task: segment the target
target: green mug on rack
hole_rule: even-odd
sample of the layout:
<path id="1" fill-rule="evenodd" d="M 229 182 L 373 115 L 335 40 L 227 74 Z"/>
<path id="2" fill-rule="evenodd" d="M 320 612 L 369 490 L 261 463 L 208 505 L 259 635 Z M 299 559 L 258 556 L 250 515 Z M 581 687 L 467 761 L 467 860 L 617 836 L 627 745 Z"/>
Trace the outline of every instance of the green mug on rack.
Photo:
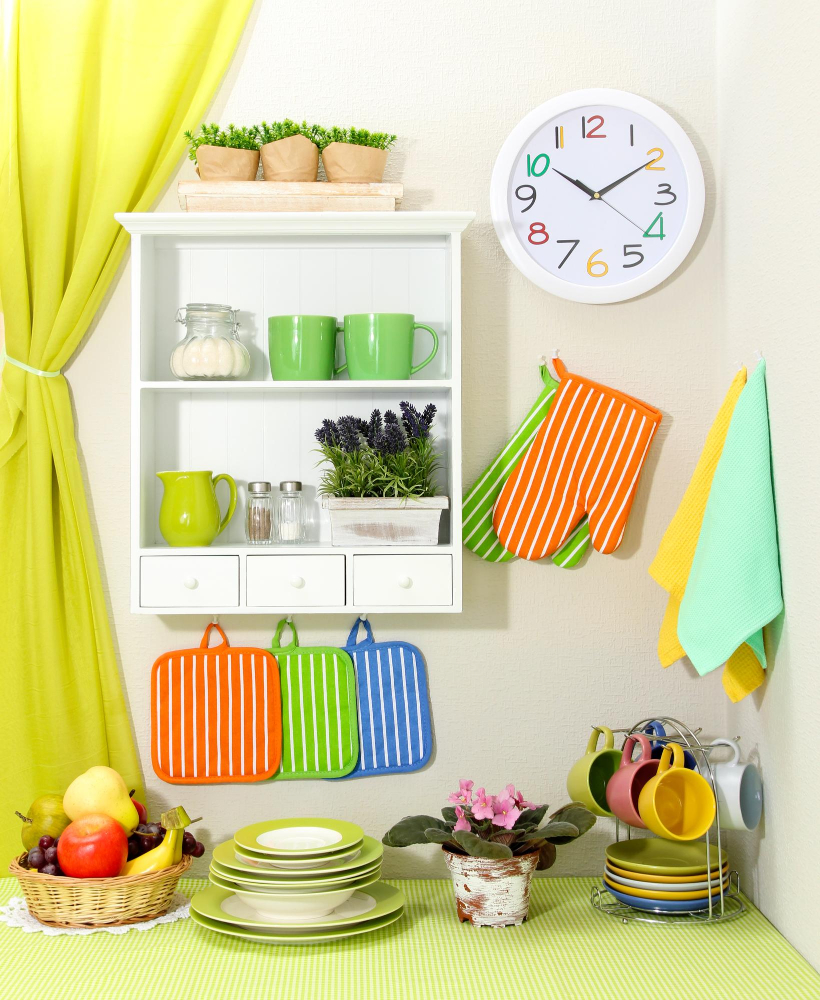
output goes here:
<path id="1" fill-rule="evenodd" d="M 333 316 L 311 315 L 277 315 L 268 318 L 269 359 L 272 378 L 278 381 L 323 381 L 331 379 L 343 369 L 334 369 L 337 332 L 337 318 Z"/>
<path id="2" fill-rule="evenodd" d="M 340 328 L 344 333 L 345 363 L 336 370 L 336 374 L 348 368 L 351 380 L 406 380 L 431 362 L 438 351 L 438 336 L 430 326 L 416 322 L 414 315 L 402 313 L 366 313 L 344 315 L 344 324 Z M 418 365 L 413 366 L 414 335 L 416 329 L 422 329 L 430 333 L 433 339 L 433 349 L 427 358 Z"/>

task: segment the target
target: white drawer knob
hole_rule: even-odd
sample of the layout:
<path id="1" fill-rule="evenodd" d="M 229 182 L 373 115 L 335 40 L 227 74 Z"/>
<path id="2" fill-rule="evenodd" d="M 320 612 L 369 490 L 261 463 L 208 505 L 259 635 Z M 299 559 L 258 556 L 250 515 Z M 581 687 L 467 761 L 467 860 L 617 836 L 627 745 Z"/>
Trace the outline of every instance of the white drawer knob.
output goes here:
<path id="1" fill-rule="evenodd" d="M 305 584 L 305 580 L 300 576 L 293 576 L 290 581 L 291 586 L 296 589 L 302 589 Z"/>
<path id="2" fill-rule="evenodd" d="M 184 578 L 183 583 L 184 587 L 190 590 L 195 590 L 198 586 L 198 580 L 191 576 Z"/>
<path id="3" fill-rule="evenodd" d="M 409 589 L 412 587 L 413 583 L 412 579 L 408 576 L 404 576 L 398 579 L 398 585 L 404 589 Z"/>

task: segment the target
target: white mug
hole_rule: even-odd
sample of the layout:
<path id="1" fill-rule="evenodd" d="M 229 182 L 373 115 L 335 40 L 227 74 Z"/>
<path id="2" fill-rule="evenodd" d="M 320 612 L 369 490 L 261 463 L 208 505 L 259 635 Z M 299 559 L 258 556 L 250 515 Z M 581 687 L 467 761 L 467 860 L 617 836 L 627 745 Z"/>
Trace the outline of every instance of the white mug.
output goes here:
<path id="1" fill-rule="evenodd" d="M 714 775 L 717 797 L 720 824 L 723 829 L 752 830 L 758 826 L 761 818 L 763 803 L 763 786 L 758 770 L 752 763 L 740 763 L 740 750 L 736 741 L 720 738 L 712 741 L 712 746 L 729 746 L 734 754 L 729 762 L 711 764 Z M 701 764 L 699 768 L 705 778 L 709 780 L 708 766 Z"/>

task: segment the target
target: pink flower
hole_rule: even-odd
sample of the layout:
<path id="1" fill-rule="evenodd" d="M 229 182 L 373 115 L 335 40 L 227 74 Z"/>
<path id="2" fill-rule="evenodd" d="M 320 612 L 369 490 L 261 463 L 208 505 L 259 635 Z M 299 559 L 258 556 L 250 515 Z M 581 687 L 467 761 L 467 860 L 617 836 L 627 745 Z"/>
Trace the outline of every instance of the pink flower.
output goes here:
<path id="1" fill-rule="evenodd" d="M 494 804 L 495 800 L 493 796 L 486 794 L 484 787 L 478 789 L 476 795 L 476 799 L 472 806 L 473 817 L 478 820 L 488 819 L 492 819 L 494 815 Z"/>
<path id="2" fill-rule="evenodd" d="M 512 799 L 520 810 L 527 809 L 536 809 L 537 805 L 524 799 L 522 793 L 516 791 L 513 784 L 508 784 L 499 798 L 508 798 Z"/>
<path id="3" fill-rule="evenodd" d="M 508 830 L 513 828 L 521 813 L 520 809 L 516 805 L 514 800 L 510 797 L 504 798 L 496 798 L 494 806 L 495 812 L 492 818 L 492 824 Z"/>
<path id="4" fill-rule="evenodd" d="M 461 779 L 459 783 L 459 791 L 452 793 L 448 796 L 448 802 L 464 805 L 470 805 L 472 802 L 472 790 L 474 782 L 470 780 Z"/>
<path id="5" fill-rule="evenodd" d="M 454 827 L 454 832 L 463 831 L 470 831 L 471 827 L 469 821 L 466 819 L 464 809 L 460 806 L 455 806 L 455 812 L 457 817 L 457 821 Z"/>

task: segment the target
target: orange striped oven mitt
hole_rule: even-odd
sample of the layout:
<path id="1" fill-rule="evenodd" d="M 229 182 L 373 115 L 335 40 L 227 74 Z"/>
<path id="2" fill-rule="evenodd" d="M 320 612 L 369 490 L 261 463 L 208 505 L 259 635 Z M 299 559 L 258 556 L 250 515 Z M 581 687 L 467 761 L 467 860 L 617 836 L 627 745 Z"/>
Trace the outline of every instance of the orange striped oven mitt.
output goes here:
<path id="1" fill-rule="evenodd" d="M 262 781 L 273 776 L 279 767 L 282 744 L 282 729 L 279 673 L 276 659 L 266 650 L 250 647 L 230 647 L 224 632 L 218 625 L 210 624 L 205 632 L 200 647 L 165 653 L 156 660 L 152 673 L 152 762 L 155 773 L 165 782 L 183 784 Z M 209 648 L 210 633 L 214 628 L 222 638 L 221 644 Z"/>
<path id="2" fill-rule="evenodd" d="M 537 560 L 553 554 L 561 547 L 584 514 L 588 514 L 590 537 L 595 550 L 608 555 L 620 545 L 648 449 L 662 418 L 660 411 L 637 399 L 570 372 L 558 358 L 553 363 L 561 382 L 558 396 L 530 446 L 509 477 L 496 502 L 493 514 L 493 527 L 504 549 L 526 559 Z"/>

